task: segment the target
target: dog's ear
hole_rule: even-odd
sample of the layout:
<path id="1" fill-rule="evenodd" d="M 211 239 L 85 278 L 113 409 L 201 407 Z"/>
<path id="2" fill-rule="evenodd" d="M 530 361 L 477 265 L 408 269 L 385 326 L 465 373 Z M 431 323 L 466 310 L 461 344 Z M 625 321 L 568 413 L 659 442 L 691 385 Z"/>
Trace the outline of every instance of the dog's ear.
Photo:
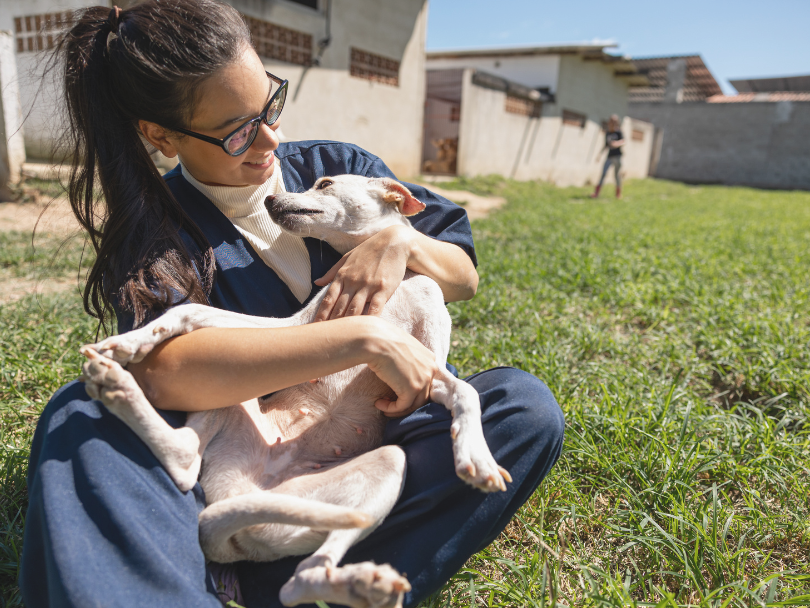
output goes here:
<path id="1" fill-rule="evenodd" d="M 395 180 L 388 178 L 381 178 L 379 181 L 385 190 L 383 200 L 388 203 L 396 204 L 401 214 L 407 217 L 415 215 L 425 209 L 426 205 L 414 197 L 410 191 L 404 186 Z"/>

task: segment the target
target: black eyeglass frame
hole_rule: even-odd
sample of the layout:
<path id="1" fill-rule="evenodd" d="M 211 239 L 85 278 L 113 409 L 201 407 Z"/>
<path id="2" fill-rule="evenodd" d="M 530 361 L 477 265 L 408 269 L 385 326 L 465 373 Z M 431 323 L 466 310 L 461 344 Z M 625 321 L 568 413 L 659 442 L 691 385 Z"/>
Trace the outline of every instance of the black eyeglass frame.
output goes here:
<path id="1" fill-rule="evenodd" d="M 249 124 L 258 123 L 263 120 L 268 126 L 274 124 L 279 118 L 284 106 L 286 99 L 286 91 L 288 87 L 288 80 L 280 78 L 266 71 L 266 75 L 273 81 L 280 85 L 277 91 L 273 94 L 263 110 L 259 115 L 243 123 L 224 138 L 220 139 L 216 138 L 178 127 L 173 128 L 172 130 L 188 135 L 209 143 L 219 146 L 227 154 L 234 157 L 244 154 L 250 147 L 255 140 L 259 129 L 260 124 L 253 130 L 253 134 L 242 148 L 235 152 L 228 151 L 228 144 L 229 140 Z M 280 106 L 270 121 L 267 114 L 274 102 L 283 91 L 285 92 L 285 97 Z"/>

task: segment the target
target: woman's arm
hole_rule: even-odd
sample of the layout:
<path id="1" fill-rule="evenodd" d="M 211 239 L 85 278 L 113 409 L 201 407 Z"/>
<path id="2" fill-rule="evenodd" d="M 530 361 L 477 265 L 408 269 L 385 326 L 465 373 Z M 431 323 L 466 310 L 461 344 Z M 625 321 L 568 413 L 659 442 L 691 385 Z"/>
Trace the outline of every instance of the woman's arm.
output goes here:
<path id="1" fill-rule="evenodd" d="M 364 314 L 379 315 L 388 300 L 401 282 L 406 268 L 434 279 L 442 290 L 445 300 L 449 302 L 471 299 L 477 291 L 478 276 L 473 263 L 468 254 L 457 245 L 433 239 L 416 230 L 403 226 L 393 226 L 383 230 L 346 254 L 326 275 L 315 282 L 320 285 L 331 284 L 316 316 L 316 321 Z"/>
<path id="2" fill-rule="evenodd" d="M 200 411 L 228 406 L 361 364 L 367 364 L 398 396 L 396 411 L 408 411 L 427 402 L 432 378 L 437 371 L 435 355 L 409 334 L 377 318 L 365 316 L 287 328 L 259 329 L 206 328 L 173 338 L 159 345 L 140 363 L 127 366 L 152 402 L 157 408 L 188 411 Z"/>

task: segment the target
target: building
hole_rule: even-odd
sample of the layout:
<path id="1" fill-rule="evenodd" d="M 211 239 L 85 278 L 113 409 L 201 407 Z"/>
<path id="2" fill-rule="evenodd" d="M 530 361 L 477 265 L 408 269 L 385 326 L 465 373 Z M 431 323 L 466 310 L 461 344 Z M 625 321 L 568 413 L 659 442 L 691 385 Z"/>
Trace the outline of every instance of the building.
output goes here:
<path id="1" fill-rule="evenodd" d="M 649 74 L 650 88 L 631 92 L 629 110 L 630 116 L 655 124 L 656 134 L 651 173 L 657 177 L 692 183 L 712 183 L 786 189 L 810 189 L 810 77 L 804 76 L 731 80 L 739 95 L 725 95 L 699 56 L 689 56 L 633 59 L 640 72 Z"/>
<path id="2" fill-rule="evenodd" d="M 607 53 L 610 44 L 572 44 L 564 45 L 437 51 L 427 53 L 427 86 L 423 151 L 423 170 L 430 172 L 465 175 L 498 174 L 518 179 L 541 179 L 561 185 L 581 185 L 598 181 L 602 166 L 604 141 L 603 126 L 611 114 L 627 115 L 628 94 L 635 87 L 648 87 L 648 80 L 628 58 Z M 654 127 L 641 121 L 625 119 L 622 124 L 627 141 L 623 171 L 629 177 L 647 177 Z"/>
<path id="3" fill-rule="evenodd" d="M 230 0 L 231 4 L 247 18 L 256 48 L 268 71 L 290 80 L 290 89 L 282 120 L 282 131 L 287 139 L 329 139 L 354 143 L 380 156 L 398 175 L 411 176 L 419 173 L 425 84 L 426 0 Z M 9 75 L 9 80 L 18 80 L 16 102 L 25 109 L 23 127 L 25 150 L 29 158 L 48 159 L 54 151 L 59 121 L 54 121 L 54 99 L 61 99 L 60 86 L 53 78 L 42 79 L 43 57 L 74 11 L 90 4 L 85 0 L 4 0 L 0 5 L 0 31 L 6 31 L 7 44 L 1 46 L 0 69 L 9 74 L 6 64 L 15 67 L 18 75 Z M 4 88 L 3 103 L 13 104 L 15 93 Z M 134 2 L 116 0 L 123 9 Z M 8 80 L 0 73 L 0 82 Z"/>

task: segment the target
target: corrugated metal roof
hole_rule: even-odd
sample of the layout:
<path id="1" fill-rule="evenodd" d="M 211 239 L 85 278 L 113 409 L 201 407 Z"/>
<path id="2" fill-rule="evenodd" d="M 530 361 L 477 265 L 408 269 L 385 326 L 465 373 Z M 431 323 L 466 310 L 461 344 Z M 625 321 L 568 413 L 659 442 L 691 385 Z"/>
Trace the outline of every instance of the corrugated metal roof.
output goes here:
<path id="1" fill-rule="evenodd" d="M 708 98 L 705 102 L 712 103 L 738 103 L 761 102 L 778 102 L 783 101 L 810 102 L 810 92 L 790 92 L 785 92 L 741 93 L 737 95 L 716 95 Z"/>
<path id="2" fill-rule="evenodd" d="M 800 76 L 782 77 L 775 77 L 751 79 L 737 79 L 729 81 L 739 93 L 778 92 L 810 92 L 810 75 L 798 75 Z"/>
<path id="3" fill-rule="evenodd" d="M 640 73 L 648 77 L 651 86 L 631 89 L 629 96 L 629 102 L 659 102 L 663 100 L 667 82 L 667 67 L 672 59 L 684 59 L 686 63 L 686 74 L 683 90 L 683 102 L 704 101 L 710 96 L 722 94 L 722 90 L 717 82 L 699 55 L 674 56 L 641 58 L 633 58 L 632 62 Z"/>

